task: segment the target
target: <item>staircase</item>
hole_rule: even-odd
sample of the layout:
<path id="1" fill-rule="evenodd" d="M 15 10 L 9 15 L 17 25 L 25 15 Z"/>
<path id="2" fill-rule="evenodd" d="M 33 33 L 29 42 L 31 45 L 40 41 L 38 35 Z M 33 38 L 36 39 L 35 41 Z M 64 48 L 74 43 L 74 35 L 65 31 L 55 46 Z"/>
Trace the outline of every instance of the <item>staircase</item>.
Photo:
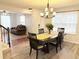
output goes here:
<path id="1" fill-rule="evenodd" d="M 2 50 L 8 49 L 11 45 L 10 44 L 10 38 L 9 31 L 9 27 L 7 28 L 3 27 L 5 26 L 0 25 L 0 35 L 2 47 Z"/>

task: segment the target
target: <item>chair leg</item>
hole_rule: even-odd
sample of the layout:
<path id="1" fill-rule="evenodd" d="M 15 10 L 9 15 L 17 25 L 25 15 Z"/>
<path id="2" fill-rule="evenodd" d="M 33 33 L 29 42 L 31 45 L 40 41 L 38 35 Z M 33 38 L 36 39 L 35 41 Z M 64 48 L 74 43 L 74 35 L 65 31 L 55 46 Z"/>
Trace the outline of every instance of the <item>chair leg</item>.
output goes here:
<path id="1" fill-rule="evenodd" d="M 58 53 L 58 47 L 56 45 L 56 53 Z"/>
<path id="2" fill-rule="evenodd" d="M 62 49 L 61 46 L 60 44 L 60 49 Z"/>
<path id="3" fill-rule="evenodd" d="M 62 49 L 61 44 L 58 45 L 60 45 L 60 49 Z"/>
<path id="4" fill-rule="evenodd" d="M 33 48 L 30 48 L 30 52 L 29 55 L 31 55 L 32 49 Z"/>
<path id="5" fill-rule="evenodd" d="M 36 59 L 38 59 L 38 50 L 36 50 Z"/>

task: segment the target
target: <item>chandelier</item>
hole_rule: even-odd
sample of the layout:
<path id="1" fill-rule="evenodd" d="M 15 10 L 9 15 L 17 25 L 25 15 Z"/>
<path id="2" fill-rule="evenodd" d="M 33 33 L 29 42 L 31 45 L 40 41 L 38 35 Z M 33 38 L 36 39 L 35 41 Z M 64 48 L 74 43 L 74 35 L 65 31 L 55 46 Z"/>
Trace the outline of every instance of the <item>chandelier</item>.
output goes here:
<path id="1" fill-rule="evenodd" d="M 47 6 L 44 11 L 40 13 L 41 17 L 47 18 L 51 18 L 55 16 L 56 14 L 56 12 L 54 12 L 54 9 L 49 7 L 49 0 L 48 1 Z"/>

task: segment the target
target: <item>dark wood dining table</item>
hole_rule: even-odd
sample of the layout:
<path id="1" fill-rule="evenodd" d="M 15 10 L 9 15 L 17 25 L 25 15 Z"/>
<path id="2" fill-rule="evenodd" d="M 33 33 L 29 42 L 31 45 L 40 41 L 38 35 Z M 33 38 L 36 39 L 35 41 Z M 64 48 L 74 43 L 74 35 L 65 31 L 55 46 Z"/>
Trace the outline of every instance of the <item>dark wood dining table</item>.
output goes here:
<path id="1" fill-rule="evenodd" d="M 49 48 L 48 44 L 50 43 L 47 43 L 51 41 L 50 37 L 51 38 L 54 38 L 58 36 L 58 32 L 53 32 L 55 31 L 51 32 L 50 34 L 48 33 L 37 34 L 37 39 L 45 43 L 46 45 L 45 51 L 46 49 L 46 51 L 44 52 L 49 53 Z"/>

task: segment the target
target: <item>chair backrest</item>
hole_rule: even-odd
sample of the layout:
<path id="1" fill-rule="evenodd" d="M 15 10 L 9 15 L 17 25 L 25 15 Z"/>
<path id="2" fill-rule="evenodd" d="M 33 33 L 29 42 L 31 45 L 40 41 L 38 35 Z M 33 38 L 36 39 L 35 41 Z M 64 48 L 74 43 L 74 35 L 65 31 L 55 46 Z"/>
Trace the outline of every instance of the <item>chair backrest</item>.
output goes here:
<path id="1" fill-rule="evenodd" d="M 64 37 L 63 32 L 59 32 L 58 35 L 57 40 L 60 45 L 63 41 Z"/>
<path id="2" fill-rule="evenodd" d="M 44 29 L 42 28 L 40 29 L 38 29 L 39 34 L 44 33 Z"/>
<path id="3" fill-rule="evenodd" d="M 43 42 L 39 40 L 36 38 L 36 34 L 32 33 L 27 33 L 29 34 L 28 39 L 29 37 L 30 47 L 34 49 L 38 49 L 38 46 L 43 45 Z M 32 35 L 33 35 L 33 36 L 32 37 Z"/>
<path id="4" fill-rule="evenodd" d="M 32 33 L 28 32 L 29 37 L 36 38 L 37 38 L 37 37 L 36 33 Z"/>
<path id="5" fill-rule="evenodd" d="M 58 32 L 63 32 L 64 34 L 65 28 L 58 28 Z"/>

